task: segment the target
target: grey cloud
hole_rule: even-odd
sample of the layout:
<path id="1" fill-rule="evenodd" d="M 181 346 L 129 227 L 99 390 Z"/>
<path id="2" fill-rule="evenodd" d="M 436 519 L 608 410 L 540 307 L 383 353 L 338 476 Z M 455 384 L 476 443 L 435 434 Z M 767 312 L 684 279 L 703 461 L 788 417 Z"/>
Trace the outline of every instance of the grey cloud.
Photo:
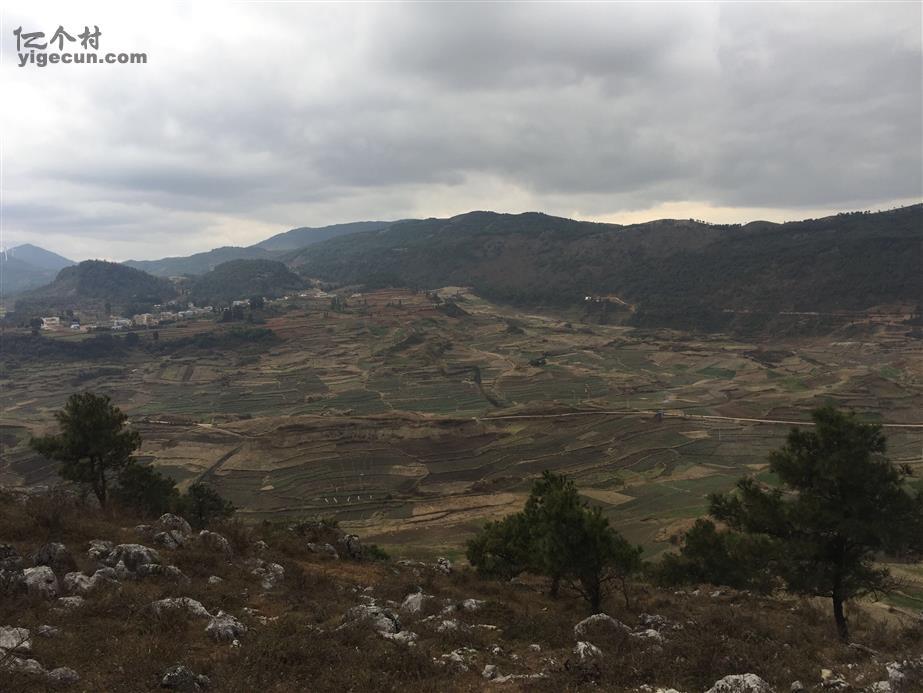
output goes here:
<path id="1" fill-rule="evenodd" d="M 846 5 L 434 4 L 325 6 L 301 5 L 235 6 L 234 13 L 191 28 L 202 33 L 200 44 L 172 44 L 150 27 L 152 64 L 110 73 L 17 72 L 13 92 L 28 96 L 38 83 L 75 106 L 42 116 L 55 126 L 41 128 L 16 115 L 4 128 L 22 166 L 7 170 L 5 224 L 8 234 L 84 233 L 89 248 L 136 233 L 164 239 L 180 233 L 184 245 L 206 250 L 236 218 L 241 229 L 261 230 L 353 220 L 435 214 L 461 205 L 505 211 L 521 205 L 552 212 L 580 208 L 604 215 L 678 201 L 736 207 L 851 208 L 923 195 L 920 5 Z M 202 20 L 167 5 L 165 22 Z"/>

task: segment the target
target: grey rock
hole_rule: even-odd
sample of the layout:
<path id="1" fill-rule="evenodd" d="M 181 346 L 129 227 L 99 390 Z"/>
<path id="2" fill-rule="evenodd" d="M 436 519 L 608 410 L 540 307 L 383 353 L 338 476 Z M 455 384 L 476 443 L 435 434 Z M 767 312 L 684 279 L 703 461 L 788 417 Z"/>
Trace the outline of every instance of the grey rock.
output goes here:
<path id="1" fill-rule="evenodd" d="M 31 675 L 43 675 L 46 673 L 44 669 L 38 661 L 34 659 L 26 659 L 13 656 L 3 658 L 0 667 L 19 673 Z"/>
<path id="2" fill-rule="evenodd" d="M 0 569 L 0 594 L 10 595 L 26 591 L 26 586 L 24 572 L 20 567 L 19 569 Z"/>
<path id="3" fill-rule="evenodd" d="M 183 665 L 175 665 L 167 670 L 164 674 L 161 681 L 161 687 L 175 690 L 184 693 L 188 693 L 205 690 L 210 686 L 210 679 L 203 675 L 198 675 Z"/>
<path id="4" fill-rule="evenodd" d="M 226 538 L 220 534 L 206 530 L 201 530 L 198 536 L 199 541 L 202 545 L 211 550 L 220 552 L 227 556 L 233 555 L 232 547 Z"/>
<path id="5" fill-rule="evenodd" d="M 207 584 L 211 586 L 215 586 L 220 584 L 224 582 L 224 580 L 218 576 L 213 575 L 208 578 Z"/>
<path id="6" fill-rule="evenodd" d="M 231 615 L 219 610 L 217 615 L 213 617 L 206 627 L 206 633 L 216 642 L 221 642 L 234 641 L 247 632 L 247 628 L 241 622 Z"/>
<path id="7" fill-rule="evenodd" d="M 886 664 L 886 670 L 890 686 L 893 693 L 909 693 L 923 690 L 923 657 L 899 662 L 895 661 Z"/>
<path id="8" fill-rule="evenodd" d="M 748 673 L 746 674 L 732 675 L 726 676 L 715 683 L 706 693 L 773 693 L 772 689 L 767 682 L 755 674 Z"/>
<path id="9" fill-rule="evenodd" d="M 63 611 L 68 611 L 80 608 L 85 604 L 85 599 L 80 596 L 69 596 L 57 599 L 56 604 L 56 609 Z"/>
<path id="10" fill-rule="evenodd" d="M 361 560 L 363 556 L 363 549 L 358 535 L 353 534 L 349 534 L 342 537 L 337 543 L 342 547 L 342 554 L 348 558 L 354 560 Z"/>
<path id="11" fill-rule="evenodd" d="M 37 550 L 32 556 L 32 561 L 35 566 L 48 566 L 57 573 L 64 573 L 76 570 L 76 563 L 73 557 L 64 544 L 55 542 L 51 542 L 44 545 Z"/>
<path id="12" fill-rule="evenodd" d="M 602 656 L 602 652 L 598 647 L 587 641 L 578 641 L 573 651 L 575 655 L 577 655 L 580 661 L 584 661 Z"/>
<path id="13" fill-rule="evenodd" d="M 137 572 L 141 566 L 156 564 L 161 564 L 161 559 L 159 554 L 156 550 L 140 544 L 121 544 L 114 547 L 111 552 L 105 557 L 104 562 L 111 567 L 115 567 L 121 562 L 126 570 L 132 572 Z"/>
<path id="14" fill-rule="evenodd" d="M 63 583 L 64 591 L 69 594 L 86 595 L 93 591 L 102 587 L 118 587 L 119 585 L 116 572 L 113 568 L 105 567 L 99 569 L 91 576 L 76 572 L 69 573 L 64 576 Z"/>
<path id="15" fill-rule="evenodd" d="M 425 601 L 429 599 L 430 597 L 422 592 L 415 592 L 407 595 L 401 604 L 400 610 L 407 613 L 412 614 L 420 613 L 423 607 Z"/>
<path id="16" fill-rule="evenodd" d="M 58 667 L 46 673 L 46 678 L 56 686 L 63 686 L 74 685 L 80 681 L 80 675 L 74 670 L 67 667 Z"/>
<path id="17" fill-rule="evenodd" d="M 175 530 L 168 530 L 159 532 L 153 535 L 152 540 L 157 545 L 170 550 L 174 550 L 186 544 L 187 536 Z"/>
<path id="18" fill-rule="evenodd" d="M 89 542 L 89 547 L 87 554 L 91 559 L 100 562 L 105 561 L 112 552 L 114 548 L 113 542 L 106 540 L 94 539 Z"/>
<path id="19" fill-rule="evenodd" d="M 267 562 L 257 558 L 251 571 L 251 574 L 259 578 L 261 582 L 262 589 L 269 591 L 278 586 L 284 578 L 284 567 L 277 563 Z"/>
<path id="20" fill-rule="evenodd" d="M 321 544 L 317 543 L 307 542 L 306 547 L 310 552 L 328 556 L 335 560 L 339 560 L 340 556 L 335 547 L 328 543 Z"/>
<path id="21" fill-rule="evenodd" d="M 61 634 L 60 628 L 53 626 L 45 624 L 40 626 L 36 629 L 36 634 L 41 637 L 46 638 L 52 638 L 56 637 Z"/>
<path id="22" fill-rule="evenodd" d="M 155 524 L 155 528 L 164 532 L 175 532 L 183 536 L 188 536 L 192 534 L 192 529 L 189 523 L 183 518 L 174 514 L 166 513 L 159 518 Z"/>
<path id="23" fill-rule="evenodd" d="M 25 628 L 6 626 L 0 626 L 0 653 L 5 651 L 10 652 L 24 654 L 28 653 L 32 651 L 32 644 L 29 630 Z"/>
<path id="24" fill-rule="evenodd" d="M 435 567 L 437 571 L 447 575 L 452 573 L 452 565 L 448 558 L 443 557 L 439 557 L 436 562 Z"/>
<path id="25" fill-rule="evenodd" d="M 51 599 L 57 596 L 58 592 L 58 582 L 53 570 L 47 566 L 36 566 L 38 567 L 28 568 L 23 571 L 23 577 L 26 588 L 30 594 L 44 598 Z"/>
<path id="26" fill-rule="evenodd" d="M 397 633 L 401 631 L 401 625 L 397 616 L 390 610 L 374 605 L 368 605 L 362 604 L 348 610 L 345 616 L 345 623 L 350 623 L 368 621 L 374 630 L 380 633 Z"/>
<path id="27" fill-rule="evenodd" d="M 598 613 L 585 618 L 574 626 L 574 633 L 575 637 L 579 638 L 585 635 L 592 630 L 601 629 L 609 629 L 629 633 L 630 629 L 623 623 L 605 613 Z"/>
<path id="28" fill-rule="evenodd" d="M 151 603 L 149 607 L 155 614 L 160 615 L 166 612 L 175 611 L 185 611 L 194 616 L 206 618 L 212 618 L 212 614 L 198 601 L 194 599 L 186 597 L 181 597 L 177 598 L 166 598 Z"/>

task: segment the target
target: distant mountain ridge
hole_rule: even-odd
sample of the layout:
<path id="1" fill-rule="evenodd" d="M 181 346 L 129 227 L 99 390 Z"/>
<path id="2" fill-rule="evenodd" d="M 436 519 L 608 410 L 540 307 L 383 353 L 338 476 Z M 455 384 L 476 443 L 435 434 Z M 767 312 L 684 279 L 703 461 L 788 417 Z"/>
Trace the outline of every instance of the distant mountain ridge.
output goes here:
<path id="1" fill-rule="evenodd" d="M 31 244 L 22 244 L 0 253 L 0 292 L 4 296 L 14 295 L 53 281 L 58 271 L 75 263 L 65 257 Z"/>
<path id="2" fill-rule="evenodd" d="M 253 246 L 273 251 L 289 251 L 298 249 L 333 238 L 354 233 L 378 231 L 391 225 L 396 222 L 374 221 L 357 222 L 338 224 L 322 227 L 302 227 L 278 234 L 258 243 Z"/>
<path id="3" fill-rule="evenodd" d="M 398 222 L 382 231 L 344 236 L 289 253 L 284 261 L 306 276 L 348 284 L 364 284 L 371 287 L 392 285 L 428 289 L 449 285 L 470 286 L 485 297 L 520 305 L 572 307 L 586 303 L 586 298 L 614 296 L 631 306 L 633 324 L 719 330 L 749 322 L 754 328 L 766 322 L 766 315 L 789 311 L 814 312 L 860 310 L 887 304 L 918 305 L 923 301 L 923 203 L 880 213 L 851 213 L 782 224 L 755 222 L 744 225 L 715 225 L 689 220 L 663 220 L 627 226 L 583 222 L 535 213 L 513 215 L 477 211 L 450 218 Z M 613 312 L 624 310 L 616 301 L 610 306 Z"/>

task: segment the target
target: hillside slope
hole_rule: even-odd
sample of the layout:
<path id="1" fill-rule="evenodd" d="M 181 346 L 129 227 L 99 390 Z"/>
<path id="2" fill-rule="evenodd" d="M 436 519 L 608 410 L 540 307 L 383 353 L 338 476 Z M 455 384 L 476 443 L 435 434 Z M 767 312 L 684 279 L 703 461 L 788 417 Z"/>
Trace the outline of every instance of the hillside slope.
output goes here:
<path id="1" fill-rule="evenodd" d="M 95 260 L 89 260 L 61 270 L 51 284 L 25 293 L 16 302 L 16 313 L 57 314 L 66 310 L 85 309 L 89 306 L 98 306 L 108 303 L 115 312 L 134 304 L 146 304 L 162 303 L 176 296 L 177 292 L 171 282 L 121 264 Z"/>
<path id="2" fill-rule="evenodd" d="M 0 254 L 0 289 L 4 297 L 17 294 L 53 281 L 58 271 L 76 263 L 64 257 L 52 252 L 31 244 L 24 244 L 12 248 Z"/>
<path id="3" fill-rule="evenodd" d="M 20 496 L 0 492 L 0 558 L 5 591 L 0 606 L 0 686 L 3 690 L 44 691 L 70 684 L 70 690 L 115 691 L 201 690 L 204 686 L 227 693 L 262 691 L 385 691 L 416 692 L 497 690 L 551 692 L 584 690 L 749 693 L 796 690 L 870 690 L 912 693 L 923 680 L 923 658 L 919 658 L 920 625 L 909 618 L 888 622 L 858 607 L 852 611 L 856 648 L 837 642 L 828 615 L 806 599 L 758 597 L 723 588 L 673 592 L 635 583 L 628 607 L 621 598 L 604 601 L 605 614 L 589 619 L 585 605 L 566 590 L 558 600 L 548 596 L 543 580 L 489 581 L 443 559 L 391 561 L 361 545 L 360 539 L 322 522 L 266 523 L 252 529 L 230 521 L 199 534 L 180 518 L 168 514 L 155 521 L 115 509 L 102 513 L 65 492 Z"/>
<path id="4" fill-rule="evenodd" d="M 719 327 L 738 311 L 821 311 L 861 310 L 884 304 L 918 304 L 923 299 L 923 204 L 886 212 L 843 214 L 828 218 L 780 224 L 766 222 L 720 226 L 691 221 L 665 220 L 629 226 L 581 222 L 534 213 L 515 215 L 475 212 L 451 218 L 399 222 L 382 231 L 356 234 L 318 244 L 287 254 L 286 261 L 305 275 L 341 282 L 433 288 L 448 285 L 468 285 L 487 297 L 525 305 L 576 306 L 590 295 L 615 295 L 639 309 L 632 319 L 638 324 L 678 325 L 689 327 Z"/>
<path id="5" fill-rule="evenodd" d="M 278 234 L 258 243 L 252 246 L 275 251 L 287 251 L 294 250 L 337 237 L 362 232 L 375 232 L 391 225 L 395 222 L 377 221 L 364 221 L 331 225 L 323 227 L 300 227 Z"/>
<path id="6" fill-rule="evenodd" d="M 277 297 L 287 292 L 303 288 L 304 282 L 299 276 L 291 271 L 281 262 L 262 259 L 241 259 L 224 263 L 195 280 L 190 290 L 191 297 L 199 304 L 227 303 L 234 300 L 248 298 L 253 296 L 270 297 Z"/>
<path id="7" fill-rule="evenodd" d="M 130 260 L 123 263 L 127 266 L 142 270 L 159 277 L 171 277 L 187 275 L 199 275 L 207 273 L 223 263 L 240 259 L 271 259 L 276 256 L 263 248 L 254 246 L 248 247 L 225 246 L 208 251 L 187 256 L 170 257 L 157 260 L 143 261 Z"/>

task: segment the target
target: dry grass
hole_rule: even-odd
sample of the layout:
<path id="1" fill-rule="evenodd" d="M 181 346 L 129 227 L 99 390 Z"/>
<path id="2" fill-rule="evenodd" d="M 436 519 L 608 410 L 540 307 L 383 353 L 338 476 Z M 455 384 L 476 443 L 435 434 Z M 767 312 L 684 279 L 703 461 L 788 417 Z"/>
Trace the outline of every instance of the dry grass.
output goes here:
<path id="1" fill-rule="evenodd" d="M 570 598 L 550 599 L 540 579 L 503 583 L 482 580 L 464 568 L 446 577 L 427 566 L 326 560 L 306 550 L 304 537 L 273 525 L 250 528 L 232 522 L 221 527 L 236 549 L 233 559 L 195 545 L 161 553 L 165 561 L 181 567 L 189 583 L 153 578 L 90 594 L 84 608 L 71 612 L 55 612 L 53 604 L 24 596 L 0 599 L 0 624 L 33 629 L 33 657 L 48 669 L 68 665 L 83 677 L 74 690 L 123 692 L 156 691 L 166 668 L 181 663 L 213 679 L 212 690 L 239 693 L 258 691 L 473 691 L 482 689 L 552 691 L 588 690 L 627 691 L 644 684 L 701 692 L 725 674 L 754 672 L 782 691 L 797 679 L 818 687 L 820 668 L 830 668 L 861 687 L 884 677 L 884 662 L 918 653 L 923 645 L 923 630 L 885 624 L 864 610 L 852 609 L 853 639 L 882 653 L 874 657 L 838 643 L 827 607 L 804 600 L 759 598 L 730 592 L 712 599 L 709 588 L 694 596 L 640 586 L 631 610 L 612 600 L 606 611 L 634 629 L 642 612 L 658 614 L 677 627 L 664 630 L 665 642 L 659 648 L 619 632 L 595 631 L 586 637 L 605 653 L 599 660 L 581 665 L 573 654 L 573 625 L 587 615 L 583 603 Z M 131 528 L 136 518 L 79 506 L 50 506 L 38 501 L 30 507 L 8 502 L 0 504 L 0 542 L 12 542 L 25 557 L 47 539 L 65 542 L 85 571 L 92 567 L 84 552 L 89 538 L 138 541 Z M 345 612 L 371 594 L 379 604 L 395 606 L 417 589 L 433 596 L 418 615 L 399 614 L 403 627 L 420 636 L 414 648 L 387 641 L 363 623 L 340 628 Z M 195 598 L 213 613 L 220 608 L 240 618 L 250 628 L 238 647 L 213 643 L 205 634 L 206 620 L 180 611 L 154 616 L 146 606 L 157 599 L 180 596 Z M 245 562 L 255 556 L 284 565 L 286 577 L 277 589 L 265 594 Z M 491 685 L 479 675 L 485 664 L 496 664 L 503 674 L 545 672 L 547 678 Z M 0 675 L 0 691 L 42 691 L 46 686 L 39 678 L 4 673 Z M 461 646 L 474 648 L 467 673 L 433 661 Z M 40 624 L 56 625 L 62 634 L 49 639 L 34 636 Z M 454 619 L 462 626 L 457 631 L 437 632 L 435 625 L 441 619 Z M 457 606 L 466 598 L 485 600 L 482 609 L 467 612 Z M 260 538 L 270 547 L 261 554 L 252 545 Z M 211 574 L 222 578 L 221 584 L 208 585 Z M 535 642 L 542 652 L 528 649 Z"/>

